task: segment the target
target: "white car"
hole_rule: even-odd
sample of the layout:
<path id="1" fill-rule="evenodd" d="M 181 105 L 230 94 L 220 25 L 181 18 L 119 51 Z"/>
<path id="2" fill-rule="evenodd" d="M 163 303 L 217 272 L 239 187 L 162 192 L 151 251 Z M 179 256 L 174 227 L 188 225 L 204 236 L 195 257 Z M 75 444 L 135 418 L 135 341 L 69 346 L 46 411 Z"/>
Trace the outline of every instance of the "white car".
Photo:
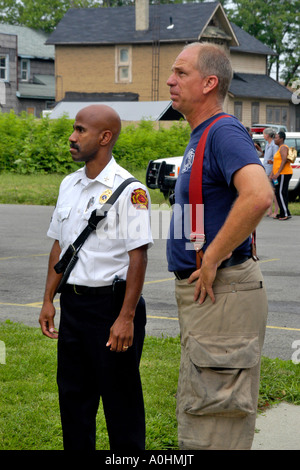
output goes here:
<path id="1" fill-rule="evenodd" d="M 154 160 L 149 161 L 146 173 L 146 185 L 151 189 L 159 189 L 167 197 L 174 192 L 176 182 L 179 172 L 183 157 L 181 156 L 175 156 L 177 157 L 172 157 Z M 287 132 L 285 143 L 290 147 L 295 147 L 297 150 L 297 157 L 295 161 L 292 165 L 293 170 L 293 174 L 289 184 L 289 197 L 290 201 L 295 201 L 298 195 L 300 198 L 300 133 L 291 133 Z M 255 134 L 252 136 L 254 141 L 260 144 L 263 151 L 266 143 L 263 134 Z M 259 159 L 263 162 L 263 157 Z"/>

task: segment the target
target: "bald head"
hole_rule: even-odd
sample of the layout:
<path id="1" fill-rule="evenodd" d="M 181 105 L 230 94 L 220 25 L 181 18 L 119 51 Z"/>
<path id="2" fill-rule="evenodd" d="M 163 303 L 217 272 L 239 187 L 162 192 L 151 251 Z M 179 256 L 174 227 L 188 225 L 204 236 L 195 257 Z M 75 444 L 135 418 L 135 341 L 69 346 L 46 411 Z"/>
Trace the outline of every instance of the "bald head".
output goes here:
<path id="1" fill-rule="evenodd" d="M 70 144 L 70 152 L 74 161 L 81 162 L 85 162 L 88 167 L 87 171 L 90 175 L 99 173 L 109 161 L 112 157 L 112 151 L 120 133 L 121 129 L 121 121 L 119 116 L 111 107 L 104 105 L 90 105 L 80 110 L 76 115 L 73 132 L 69 138 Z M 93 167 L 93 171 L 91 171 L 91 164 Z"/>
<path id="2" fill-rule="evenodd" d="M 106 105 L 91 105 L 82 109 L 77 113 L 76 117 L 76 121 L 80 121 L 84 122 L 88 125 L 101 132 L 105 130 L 110 131 L 112 135 L 110 143 L 112 148 L 117 140 L 121 130 L 121 121 L 119 116 L 117 112 L 110 107 Z"/>

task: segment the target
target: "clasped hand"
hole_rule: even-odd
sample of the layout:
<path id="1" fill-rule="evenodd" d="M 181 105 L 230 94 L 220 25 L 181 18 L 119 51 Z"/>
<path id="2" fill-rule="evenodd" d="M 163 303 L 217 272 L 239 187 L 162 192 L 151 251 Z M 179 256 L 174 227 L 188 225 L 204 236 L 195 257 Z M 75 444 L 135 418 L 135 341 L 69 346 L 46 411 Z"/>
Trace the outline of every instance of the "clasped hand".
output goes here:
<path id="1" fill-rule="evenodd" d="M 213 290 L 213 283 L 217 274 L 217 270 L 221 263 L 226 259 L 231 257 L 232 253 L 229 253 L 226 257 L 222 258 L 219 262 L 215 263 L 208 263 L 204 256 L 202 260 L 201 268 L 193 272 L 189 278 L 188 283 L 190 284 L 196 281 L 194 293 L 194 301 L 199 301 L 199 304 L 202 304 L 205 300 L 207 295 L 210 297 L 212 302 L 215 303 L 215 298 Z"/>

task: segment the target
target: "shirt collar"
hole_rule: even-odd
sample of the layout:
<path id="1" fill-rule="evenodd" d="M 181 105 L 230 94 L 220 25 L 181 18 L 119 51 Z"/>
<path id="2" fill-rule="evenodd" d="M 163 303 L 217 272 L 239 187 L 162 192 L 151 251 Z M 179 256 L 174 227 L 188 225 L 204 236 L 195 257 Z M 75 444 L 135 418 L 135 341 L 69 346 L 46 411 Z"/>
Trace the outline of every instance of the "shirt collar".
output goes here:
<path id="1" fill-rule="evenodd" d="M 115 173 L 116 175 L 117 164 L 113 156 L 105 167 L 100 173 L 93 181 L 97 181 L 104 185 L 113 188 Z M 77 177 L 74 183 L 74 187 L 77 183 L 81 182 L 84 186 L 87 186 L 91 181 L 86 177 L 85 168 L 86 167 L 84 167 L 76 171 Z"/>

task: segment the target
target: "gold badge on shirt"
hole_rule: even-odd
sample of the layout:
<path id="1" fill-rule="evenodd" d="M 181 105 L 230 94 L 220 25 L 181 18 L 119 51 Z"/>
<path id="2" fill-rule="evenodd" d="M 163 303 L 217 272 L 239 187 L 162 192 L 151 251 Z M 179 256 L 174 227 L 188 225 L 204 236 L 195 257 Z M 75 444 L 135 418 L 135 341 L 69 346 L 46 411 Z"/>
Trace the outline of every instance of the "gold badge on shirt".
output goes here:
<path id="1" fill-rule="evenodd" d="M 101 194 L 99 198 L 99 202 L 102 204 L 106 203 L 110 196 L 111 196 L 112 192 L 112 190 L 108 189 L 106 190 Z"/>

